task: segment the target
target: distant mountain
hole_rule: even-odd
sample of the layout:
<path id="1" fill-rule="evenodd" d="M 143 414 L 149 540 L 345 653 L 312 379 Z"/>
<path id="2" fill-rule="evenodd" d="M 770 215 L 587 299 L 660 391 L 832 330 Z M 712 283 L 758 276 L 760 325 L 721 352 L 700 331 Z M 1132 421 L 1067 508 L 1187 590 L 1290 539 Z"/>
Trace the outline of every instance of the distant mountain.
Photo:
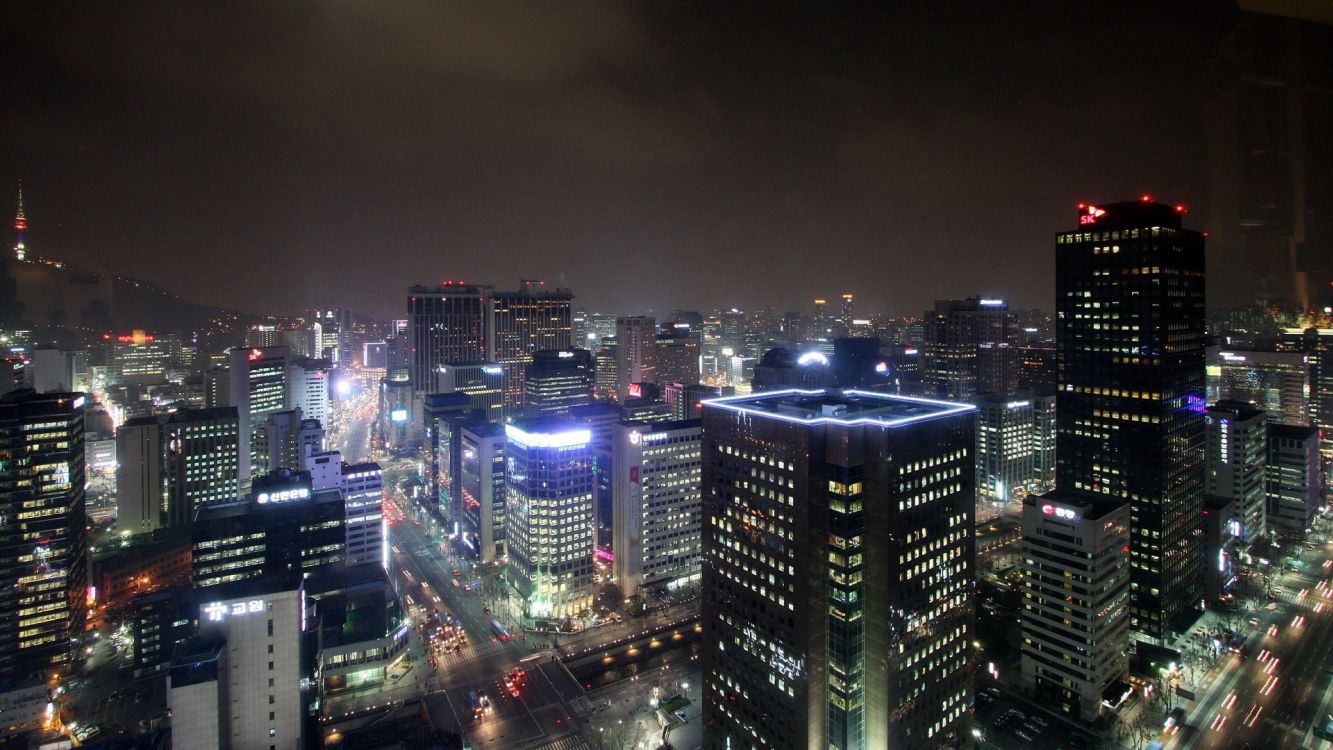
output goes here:
<path id="1" fill-rule="evenodd" d="M 124 333 L 137 328 L 162 333 L 213 335 L 239 330 L 265 319 L 261 316 L 193 302 L 149 282 L 113 274 L 93 271 L 61 261 L 42 258 L 23 261 L 9 260 L 5 270 L 14 281 L 23 321 L 36 329 L 71 329 L 87 336 L 110 332 Z"/>

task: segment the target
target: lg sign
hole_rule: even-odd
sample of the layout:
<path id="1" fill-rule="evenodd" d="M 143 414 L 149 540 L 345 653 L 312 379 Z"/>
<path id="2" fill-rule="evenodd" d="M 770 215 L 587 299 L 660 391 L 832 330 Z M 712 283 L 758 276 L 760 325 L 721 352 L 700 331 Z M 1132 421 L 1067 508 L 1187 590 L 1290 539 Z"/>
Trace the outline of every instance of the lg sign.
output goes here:
<path id="1" fill-rule="evenodd" d="M 1041 511 L 1046 515 L 1069 520 L 1077 520 L 1078 516 L 1074 511 L 1067 509 L 1054 506 L 1050 504 L 1044 504 Z"/>

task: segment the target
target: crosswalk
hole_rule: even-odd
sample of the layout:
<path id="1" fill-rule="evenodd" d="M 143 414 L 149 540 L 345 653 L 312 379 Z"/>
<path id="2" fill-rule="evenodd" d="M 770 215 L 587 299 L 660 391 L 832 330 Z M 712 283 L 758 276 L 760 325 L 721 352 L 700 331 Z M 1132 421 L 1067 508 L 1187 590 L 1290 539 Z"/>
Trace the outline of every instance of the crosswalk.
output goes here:
<path id="1" fill-rule="evenodd" d="M 530 746 L 527 750 L 592 750 L 592 746 L 586 741 L 578 735 L 566 735 L 545 743 Z"/>
<path id="2" fill-rule="evenodd" d="M 444 667 L 472 660 L 499 652 L 504 649 L 504 645 L 494 640 L 488 640 L 478 643 L 470 643 L 459 651 L 441 655 L 437 657 L 439 664 Z"/>
<path id="3" fill-rule="evenodd" d="M 591 712 L 592 708 L 592 703 L 585 695 L 580 695 L 569 702 L 570 709 L 578 715 L 584 716 Z"/>

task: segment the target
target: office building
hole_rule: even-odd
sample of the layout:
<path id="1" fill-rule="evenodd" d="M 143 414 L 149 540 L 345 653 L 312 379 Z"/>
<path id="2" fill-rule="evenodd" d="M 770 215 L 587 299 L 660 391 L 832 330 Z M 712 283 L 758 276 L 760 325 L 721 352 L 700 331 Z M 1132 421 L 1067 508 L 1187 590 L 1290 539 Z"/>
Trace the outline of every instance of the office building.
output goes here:
<path id="1" fill-rule="evenodd" d="M 410 341 L 410 378 L 414 394 L 429 393 L 435 386 L 435 376 L 441 365 L 463 362 L 475 362 L 487 359 L 493 351 L 493 319 L 491 297 L 494 288 L 461 283 L 447 282 L 437 287 L 414 286 L 409 290 L 408 311 L 408 334 Z"/>
<path id="2" fill-rule="evenodd" d="M 525 391 L 525 368 L 532 362 L 535 352 L 568 349 L 572 346 L 572 293 L 563 289 L 547 289 L 543 281 L 523 280 L 517 292 L 493 292 L 494 348 L 490 355 L 504 370 L 503 408 L 510 414 L 520 414 L 524 407 Z"/>
<path id="3" fill-rule="evenodd" d="M 197 508 L 235 502 L 239 496 L 238 476 L 240 433 L 237 411 L 233 406 L 208 409 L 185 409 L 166 415 L 135 418 L 128 421 L 117 430 L 117 452 L 121 462 L 117 474 L 117 524 L 120 531 L 134 534 L 190 523 Z"/>
<path id="4" fill-rule="evenodd" d="M 438 370 L 434 393 L 462 392 L 468 394 L 474 407 L 482 410 L 485 420 L 499 422 L 503 420 L 505 413 L 506 373 L 499 363 L 486 361 L 449 363 L 441 365 Z"/>
<path id="5" fill-rule="evenodd" d="M 977 407 L 975 461 L 977 498 L 1002 505 L 1020 499 L 1031 491 L 1036 476 L 1034 441 L 1035 422 L 1033 402 L 1029 394 L 1010 395 L 994 393 L 975 397 Z"/>
<path id="6" fill-rule="evenodd" d="M 505 426 L 507 545 L 509 556 L 508 576 L 523 604 L 523 615 L 533 618 L 565 618 L 592 607 L 594 592 L 592 561 L 594 549 L 594 478 L 590 430 L 560 417 L 525 419 Z"/>
<path id="7" fill-rule="evenodd" d="M 38 349 L 32 352 L 26 374 L 30 379 L 30 387 L 39 393 L 80 392 L 89 390 L 88 375 L 88 352 L 84 350 Z"/>
<path id="8" fill-rule="evenodd" d="M 1204 578 L 1204 592 L 1208 602 L 1218 602 L 1222 596 L 1231 591 L 1237 579 L 1237 560 L 1242 559 L 1248 545 L 1244 538 L 1244 520 L 1239 501 L 1232 498 L 1206 495 L 1204 502 L 1204 540 L 1205 562 L 1203 566 Z"/>
<path id="9" fill-rule="evenodd" d="M 476 421 L 462 424 L 459 429 L 460 455 L 458 480 L 462 526 L 460 530 L 461 544 L 482 563 L 489 564 L 505 557 L 506 509 L 505 480 L 505 432 L 502 426 L 494 422 Z"/>
<path id="10" fill-rule="evenodd" d="M 1193 624 L 1201 594 L 1202 522 L 1204 479 L 1204 236 L 1182 227 L 1182 210 L 1148 200 L 1079 208 L 1077 229 L 1056 235 L 1057 341 L 1061 374 L 1057 414 L 1059 432 L 1057 490 L 1078 490 L 1129 502 L 1131 510 L 1131 630 L 1146 640 L 1161 642 Z"/>
<path id="11" fill-rule="evenodd" d="M 293 357 L 309 357 L 313 355 L 310 331 L 303 329 L 288 329 L 266 324 L 258 324 L 247 327 L 244 343 L 245 348 L 258 348 L 262 349 L 279 347 L 287 349 Z"/>
<path id="12" fill-rule="evenodd" d="M 180 368 L 182 363 L 181 342 L 177 334 L 150 334 L 137 329 L 128 334 L 115 336 L 107 341 L 106 352 L 106 380 L 111 385 L 143 385 L 163 382 L 168 379 L 169 371 Z"/>
<path id="13" fill-rule="evenodd" d="M 591 352 L 585 349 L 539 350 L 532 355 L 532 362 L 526 366 L 524 380 L 525 386 L 524 412 L 529 416 L 555 416 L 567 414 L 572 407 L 591 404 L 596 381 L 596 369 Z"/>
<path id="14" fill-rule="evenodd" d="M 188 642 L 172 664 L 168 680 L 168 705 L 172 713 L 172 736 L 188 740 L 189 746 L 241 750 L 266 747 L 276 750 L 305 750 L 308 689 L 302 685 L 312 676 L 304 648 L 304 594 L 300 576 L 277 575 L 220 587 L 200 596 L 197 613 L 200 635 Z"/>
<path id="15" fill-rule="evenodd" d="M 199 509 L 191 528 L 192 548 L 192 580 L 196 590 L 229 583 L 257 579 L 267 574 L 308 575 L 325 566 L 344 563 L 346 541 L 344 500 L 339 490 L 312 491 L 308 472 L 285 471 L 256 477 L 249 500 Z"/>
<path id="16" fill-rule="evenodd" d="M 590 430 L 591 438 L 591 449 L 595 482 L 596 545 L 600 548 L 608 548 L 612 542 L 613 494 L 612 486 L 614 477 L 612 471 L 614 425 L 625 418 L 623 410 L 609 403 L 597 403 L 571 409 L 569 419 Z"/>
<path id="17" fill-rule="evenodd" d="M 1206 436 L 1206 463 L 1205 492 L 1208 497 L 1235 501 L 1241 524 L 1241 538 L 1252 541 L 1261 538 L 1266 534 L 1265 489 L 1265 467 L 1268 448 L 1266 413 L 1246 403 L 1237 401 L 1221 401 L 1209 407 L 1205 416 Z"/>
<path id="18" fill-rule="evenodd" d="M 615 349 L 617 378 L 616 383 L 617 400 L 629 397 L 629 384 L 643 382 L 656 382 L 655 359 L 656 327 L 655 318 L 645 316 L 617 317 L 616 326 L 616 344 Z"/>
<path id="19" fill-rule="evenodd" d="M 670 410 L 673 420 L 699 419 L 702 412 L 702 402 L 706 399 L 713 398 L 722 395 L 722 389 L 716 386 L 696 384 L 690 385 L 675 382 L 666 384 L 663 389 L 664 401 Z"/>
<path id="20" fill-rule="evenodd" d="M 662 332 L 657 336 L 654 346 L 655 382 L 664 383 L 679 382 L 689 385 L 698 383 L 700 378 L 700 340 L 698 332 L 693 331 L 688 323 L 675 323 L 665 325 Z"/>
<path id="21" fill-rule="evenodd" d="M 937 300 L 933 310 L 926 311 L 923 316 L 924 343 L 922 347 L 923 371 L 923 386 L 927 394 L 936 397 L 960 400 L 969 399 L 983 390 L 980 379 L 978 348 L 987 345 L 994 346 L 1013 343 L 1015 336 L 1015 321 L 1006 301 L 992 298 L 969 298 L 962 300 Z"/>
<path id="22" fill-rule="evenodd" d="M 1265 488 L 1267 507 L 1267 528 L 1270 533 L 1288 542 L 1304 540 L 1321 502 L 1323 485 L 1320 467 L 1319 434 L 1314 427 L 1276 424 L 1267 426 L 1267 460 L 1265 470 Z"/>
<path id="23" fill-rule="evenodd" d="M 1039 393 L 1049 393 L 1054 391 L 1058 383 L 1057 352 L 1055 346 L 1045 345 L 1022 346 L 1018 350 L 1017 372 L 1015 384 L 1018 389 Z"/>
<path id="24" fill-rule="evenodd" d="M 230 371 L 229 375 L 230 397 L 224 404 L 236 407 L 240 426 L 239 476 L 243 487 L 248 486 L 255 464 L 263 465 L 266 456 L 257 457 L 254 446 L 255 433 L 270 415 L 287 408 L 287 372 L 290 352 L 287 347 L 249 348 L 236 348 L 229 351 Z"/>
<path id="25" fill-rule="evenodd" d="M 1031 398 L 1033 409 L 1033 481 L 1029 491 L 1033 493 L 1048 492 L 1056 487 L 1057 465 L 1057 396 L 1054 392 L 1033 394 Z"/>
<path id="26" fill-rule="evenodd" d="M 287 380 L 288 393 L 287 408 L 300 409 L 304 418 L 317 420 L 323 425 L 329 425 L 328 416 L 329 394 L 332 366 L 330 360 L 301 358 L 289 362 Z"/>
<path id="27" fill-rule="evenodd" d="M 386 571 L 377 564 L 334 567 L 304 582 L 306 601 L 306 630 L 312 634 L 315 655 L 313 669 L 318 681 L 318 693 L 321 705 L 326 706 L 331 698 L 342 694 L 387 686 L 392 669 L 406 658 L 411 623 L 401 610 Z"/>
<path id="28" fill-rule="evenodd" d="M 428 509 L 449 527 L 458 520 L 459 496 L 457 481 L 461 456 L 458 431 L 463 423 L 484 419 L 482 410 L 474 407 L 471 397 L 461 391 L 426 394 L 422 408 L 427 459 L 425 470 L 428 489 Z"/>
<path id="29" fill-rule="evenodd" d="M 867 392 L 830 390 L 771 392 L 708 401 L 703 414 L 703 704 L 706 748 L 944 748 L 970 743 L 972 688 L 974 468 L 972 459 L 974 407 Z"/>
<path id="30" fill-rule="evenodd" d="M 1305 353 L 1309 367 L 1309 386 L 1308 423 L 1320 430 L 1320 451 L 1329 473 L 1325 475 L 1325 481 L 1333 480 L 1333 328 L 1309 328 L 1305 329 L 1286 329 L 1283 336 L 1284 343 Z"/>
<path id="31" fill-rule="evenodd" d="M 618 373 L 617 366 L 617 342 L 614 336 L 600 340 L 598 351 L 594 356 L 594 365 L 596 373 L 595 395 L 598 400 L 607 401 L 618 401 L 617 390 Z"/>
<path id="32" fill-rule="evenodd" d="M 22 388 L 0 397 L 0 498 L 0 510 L 7 520 L 0 527 L 0 589 L 6 593 L 0 600 L 0 682 L 15 682 L 69 664 L 72 640 L 82 632 L 86 617 L 87 566 L 83 395 L 71 393 L 41 394 Z"/>
<path id="33" fill-rule="evenodd" d="M 698 584 L 701 574 L 701 462 L 702 426 L 698 419 L 680 422 L 639 423 L 625 422 L 615 425 L 613 440 L 613 465 L 617 468 L 613 484 L 613 577 L 626 599 L 639 597 L 642 589 L 676 588 Z"/>
<path id="34" fill-rule="evenodd" d="M 1237 401 L 1251 404 L 1267 413 L 1269 422 L 1298 425 L 1311 423 L 1310 405 L 1311 385 L 1310 355 L 1298 350 L 1267 351 L 1259 350 L 1223 349 L 1219 347 L 1208 347 L 1207 373 L 1210 401 Z"/>
<path id="35" fill-rule="evenodd" d="M 1021 656 L 1022 686 L 1045 707 L 1089 724 L 1100 716 L 1104 698 L 1115 704 L 1114 685 L 1120 683 L 1128 669 L 1130 578 L 1129 562 L 1123 551 L 1130 542 L 1130 507 L 1124 500 L 1085 492 L 1029 496 L 1023 503 L 1023 595 Z"/>
<path id="36" fill-rule="evenodd" d="M 319 420 L 305 418 L 300 408 L 270 413 L 256 431 L 253 452 L 255 459 L 255 470 L 267 473 L 282 469 L 300 469 L 309 454 L 324 451 L 325 431 Z"/>
<path id="37" fill-rule="evenodd" d="M 388 554 L 387 526 L 383 513 L 383 486 L 382 469 L 377 463 L 367 462 L 356 464 L 342 463 L 340 467 L 341 478 L 340 487 L 344 503 L 345 531 L 345 557 L 347 565 L 352 566 L 373 563 L 387 568 Z"/>
<path id="38" fill-rule="evenodd" d="M 129 608 L 132 631 L 131 659 L 134 675 L 140 676 L 168 668 L 176 652 L 195 634 L 197 626 L 197 610 L 191 586 L 187 583 L 137 595 L 131 601 Z"/>

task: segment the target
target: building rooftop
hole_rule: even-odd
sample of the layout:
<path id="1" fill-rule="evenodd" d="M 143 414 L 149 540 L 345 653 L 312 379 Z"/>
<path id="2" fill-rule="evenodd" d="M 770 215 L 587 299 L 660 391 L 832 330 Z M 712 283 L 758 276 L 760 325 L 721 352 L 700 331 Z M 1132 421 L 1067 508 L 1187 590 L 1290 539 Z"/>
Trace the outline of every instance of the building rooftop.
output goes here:
<path id="1" fill-rule="evenodd" d="M 974 405 L 854 390 L 820 389 L 816 390 L 787 390 L 705 400 L 704 407 L 808 424 L 864 424 L 885 427 L 897 427 L 928 420 L 968 413 L 977 411 Z"/>

